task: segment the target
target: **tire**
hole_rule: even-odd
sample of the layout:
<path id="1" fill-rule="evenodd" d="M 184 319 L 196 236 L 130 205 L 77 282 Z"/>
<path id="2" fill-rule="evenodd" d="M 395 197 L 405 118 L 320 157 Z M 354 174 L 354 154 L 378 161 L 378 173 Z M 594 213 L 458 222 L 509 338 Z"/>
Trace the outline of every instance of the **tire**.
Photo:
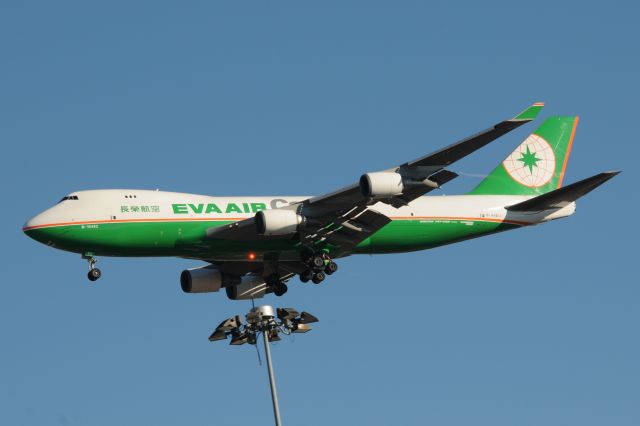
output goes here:
<path id="1" fill-rule="evenodd" d="M 281 283 L 274 287 L 274 294 L 279 297 L 285 294 L 288 290 L 287 284 Z"/>
<path id="2" fill-rule="evenodd" d="M 98 280 L 101 276 L 101 272 L 99 269 L 95 268 L 93 269 L 91 269 L 88 273 L 88 278 L 90 281 L 94 281 Z"/>
<path id="3" fill-rule="evenodd" d="M 326 277 L 325 273 L 321 271 L 320 271 L 313 274 L 312 281 L 315 284 L 320 284 Z"/>
<path id="4" fill-rule="evenodd" d="M 310 281 L 312 277 L 312 272 L 307 270 L 308 271 L 304 271 L 299 277 L 301 282 L 306 283 Z"/>
<path id="5" fill-rule="evenodd" d="M 330 275 L 334 273 L 338 270 L 338 264 L 332 261 L 330 262 L 329 262 L 325 268 L 325 273 L 328 275 Z"/>
<path id="6" fill-rule="evenodd" d="M 317 255 L 312 257 L 310 261 L 311 265 L 314 269 L 323 269 L 325 265 L 324 258 L 323 260 L 322 256 Z"/>

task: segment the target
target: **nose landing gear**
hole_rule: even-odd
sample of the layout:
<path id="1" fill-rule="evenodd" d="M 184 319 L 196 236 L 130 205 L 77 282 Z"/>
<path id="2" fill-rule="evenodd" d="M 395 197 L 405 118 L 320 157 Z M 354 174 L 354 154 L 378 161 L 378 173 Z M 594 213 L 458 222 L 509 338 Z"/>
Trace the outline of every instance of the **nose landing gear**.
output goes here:
<path id="1" fill-rule="evenodd" d="M 101 273 L 100 269 L 96 268 L 95 265 L 97 262 L 97 258 L 91 253 L 86 253 L 82 255 L 82 258 L 88 261 L 89 265 L 89 271 L 87 275 L 89 280 L 93 282 L 97 280 L 101 277 Z"/>
<path id="2" fill-rule="evenodd" d="M 101 273 L 100 269 L 96 268 L 92 268 L 88 273 L 88 279 L 91 281 L 95 281 L 101 277 Z"/>

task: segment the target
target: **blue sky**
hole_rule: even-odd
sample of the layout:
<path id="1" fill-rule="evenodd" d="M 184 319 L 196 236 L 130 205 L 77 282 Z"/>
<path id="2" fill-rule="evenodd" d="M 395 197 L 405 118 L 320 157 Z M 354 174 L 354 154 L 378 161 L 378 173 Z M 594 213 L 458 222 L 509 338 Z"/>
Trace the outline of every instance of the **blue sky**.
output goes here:
<path id="1" fill-rule="evenodd" d="M 567 425 L 637 425 L 640 421 L 637 258 L 637 129 L 639 10 L 634 2 L 404 2 L 138 2 L 5 2 L 0 5 L 0 124 L 3 245 L 1 258 L 4 274 L 0 291 L 0 423 L 8 425 L 270 424 L 271 412 L 266 371 L 258 365 L 254 348 L 211 344 L 205 339 L 222 318 L 249 310 L 249 302 L 230 302 L 222 294 L 184 295 L 178 286 L 179 271 L 199 263 L 177 259 L 100 259 L 103 278 L 93 285 L 86 280 L 86 265 L 78 256 L 41 246 L 21 234 L 22 223 L 72 190 L 99 188 L 148 188 L 218 195 L 320 194 L 352 182 L 363 172 L 385 168 L 433 151 L 510 116 L 535 101 L 547 102 L 542 115 L 577 114 L 581 119 L 566 177 L 569 183 L 603 170 L 622 169 L 624 173 L 579 203 L 577 214 L 570 219 L 428 251 L 401 255 L 354 257 L 341 261 L 339 273 L 320 286 L 293 282 L 285 298 L 267 297 L 265 302 L 308 310 L 322 319 L 312 333 L 273 345 L 284 423 L 293 424 Z M 529 124 L 455 165 L 452 170 L 469 174 L 486 174 L 534 128 Z M 476 185 L 479 178 L 464 176 L 446 186 L 445 194 L 463 193 Z"/>

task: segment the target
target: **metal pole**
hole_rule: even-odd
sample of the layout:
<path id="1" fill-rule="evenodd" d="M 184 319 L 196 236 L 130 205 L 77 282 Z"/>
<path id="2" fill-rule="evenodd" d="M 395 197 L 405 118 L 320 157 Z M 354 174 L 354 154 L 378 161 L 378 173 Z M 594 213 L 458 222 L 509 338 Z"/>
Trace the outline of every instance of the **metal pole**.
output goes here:
<path id="1" fill-rule="evenodd" d="M 275 380 L 272 363 L 271 356 L 268 334 L 268 330 L 263 331 L 264 340 L 265 352 L 267 363 L 270 384 L 273 407 L 276 426 L 281 426 L 281 422 L 277 394 Z"/>

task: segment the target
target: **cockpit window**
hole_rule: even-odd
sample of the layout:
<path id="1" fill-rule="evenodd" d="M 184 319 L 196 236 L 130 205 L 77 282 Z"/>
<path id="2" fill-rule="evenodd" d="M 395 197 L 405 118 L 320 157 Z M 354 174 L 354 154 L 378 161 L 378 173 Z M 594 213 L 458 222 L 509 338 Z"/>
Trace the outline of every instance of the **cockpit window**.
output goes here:
<path id="1" fill-rule="evenodd" d="M 60 201 L 61 202 L 67 200 L 78 200 L 78 196 L 67 196 L 63 197 Z"/>

